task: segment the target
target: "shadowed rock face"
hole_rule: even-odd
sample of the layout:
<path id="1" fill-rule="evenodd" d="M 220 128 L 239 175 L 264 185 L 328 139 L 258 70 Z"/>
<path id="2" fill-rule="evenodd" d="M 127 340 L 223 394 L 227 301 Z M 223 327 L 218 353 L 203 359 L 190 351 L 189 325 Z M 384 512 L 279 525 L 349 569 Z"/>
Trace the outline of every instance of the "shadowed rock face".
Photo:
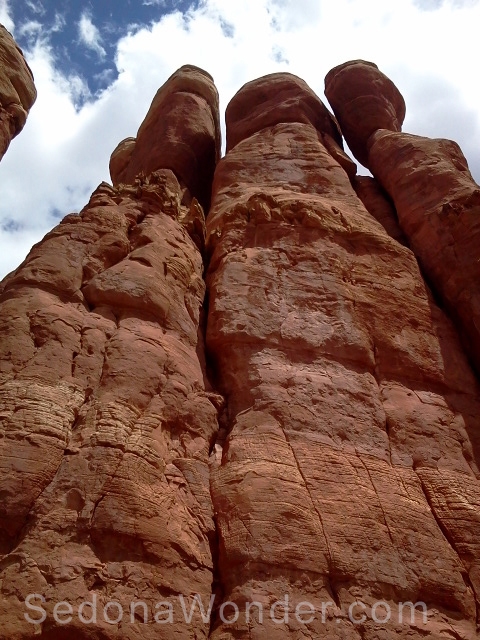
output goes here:
<path id="1" fill-rule="evenodd" d="M 217 94 L 209 74 L 188 65 L 174 74 L 157 94 L 136 138 L 124 140 L 111 155 L 112 186 L 102 182 L 79 215 L 68 214 L 0 285 L 0 640 L 55 640 L 246 639 L 405 640 L 476 639 L 480 593 L 480 390 L 454 325 L 429 292 L 409 243 L 430 243 L 429 235 L 415 236 L 397 215 L 399 196 L 388 180 L 356 176 L 356 165 L 344 154 L 336 120 L 304 82 L 288 73 L 265 76 L 242 87 L 227 108 L 228 153 L 219 161 Z M 395 132 L 375 127 L 400 121 L 401 103 L 383 75 L 378 83 L 389 90 L 382 116 L 373 109 L 364 127 L 360 123 L 356 143 L 374 149 Z M 27 609 L 24 598 L 38 593 L 47 616 L 41 625 L 32 624 L 24 614 L 38 620 L 39 610 Z M 367 72 L 348 84 L 347 104 L 377 69 L 367 64 Z M 73 618 L 64 625 L 53 617 L 56 602 L 70 602 Z M 92 609 L 77 611 L 84 602 L 96 603 L 97 619 L 86 624 Z M 402 603 L 426 603 L 412 617 Z M 197 593 L 206 612 L 189 612 Z M 206 223 L 202 204 L 211 200 L 211 206 Z"/>
<path id="2" fill-rule="evenodd" d="M 29 111 L 36 99 L 36 92 L 31 71 L 23 56 L 22 52 L 18 47 L 10 33 L 0 24 L 0 159 L 3 157 L 11 141 L 24 127 Z"/>
<path id="3" fill-rule="evenodd" d="M 356 61 L 334 68 L 325 79 L 325 92 L 341 125 L 348 144 L 359 160 L 368 167 L 393 200 L 402 227 L 429 280 L 459 328 L 463 341 L 475 367 L 480 373 L 480 188 L 471 177 L 466 160 L 457 144 L 449 140 L 427 138 L 399 132 L 405 111 L 402 98 L 393 83 L 371 63 Z"/>

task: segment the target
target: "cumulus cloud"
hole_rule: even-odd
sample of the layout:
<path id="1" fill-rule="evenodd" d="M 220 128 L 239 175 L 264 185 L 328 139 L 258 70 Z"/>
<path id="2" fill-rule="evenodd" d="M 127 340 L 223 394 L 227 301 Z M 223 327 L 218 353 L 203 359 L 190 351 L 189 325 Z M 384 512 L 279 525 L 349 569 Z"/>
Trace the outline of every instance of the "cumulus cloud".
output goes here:
<path id="1" fill-rule="evenodd" d="M 454 8 L 460 9 L 468 7 L 472 7 L 479 2 L 476 0 L 414 0 L 414 5 L 422 10 L 429 11 L 434 11 L 439 9 L 446 4 L 450 5 Z"/>
<path id="2" fill-rule="evenodd" d="M 222 114 L 234 93 L 246 82 L 267 73 L 285 70 L 303 77 L 318 95 L 323 96 L 323 77 L 334 66 L 352 58 L 372 59 L 397 85 L 408 103 L 405 130 L 418 134 L 453 138 L 462 146 L 476 178 L 480 179 L 480 122 L 476 59 L 477 26 L 480 22 L 480 3 L 464 3 L 460 11 L 455 0 L 447 0 L 434 12 L 418 8 L 418 0 L 387 3 L 382 0 L 301 0 L 301 12 L 292 0 L 245 0 L 241 3 L 226 0 L 205 0 L 185 13 L 178 11 L 163 16 L 155 23 L 139 28 L 118 40 L 114 62 L 117 72 L 107 89 L 76 108 L 79 96 L 88 89 L 79 77 L 60 74 L 46 42 L 39 41 L 27 53 L 39 94 L 23 132 L 15 139 L 0 166 L 0 272 L 1 276 L 21 262 L 33 242 L 39 240 L 64 214 L 81 209 L 98 183 L 108 179 L 109 155 L 121 139 L 135 134 L 158 88 L 181 64 L 192 63 L 213 74 L 219 91 Z M 87 13 L 85 37 L 99 56 L 105 45 Z M 8 3 L 0 0 L 0 17 L 3 8 L 8 13 Z"/>
<path id="3" fill-rule="evenodd" d="M 289 29 L 295 29 L 313 23 L 318 23 L 322 15 L 322 2 L 312 2 L 312 0 L 272 0 L 271 6 L 274 17 L 274 26 L 278 29 L 286 28 Z"/>
<path id="4" fill-rule="evenodd" d="M 79 36 L 80 42 L 93 51 L 102 59 L 106 57 L 106 52 L 102 45 L 102 38 L 98 29 L 93 23 L 89 13 L 82 13 L 78 26 Z"/>

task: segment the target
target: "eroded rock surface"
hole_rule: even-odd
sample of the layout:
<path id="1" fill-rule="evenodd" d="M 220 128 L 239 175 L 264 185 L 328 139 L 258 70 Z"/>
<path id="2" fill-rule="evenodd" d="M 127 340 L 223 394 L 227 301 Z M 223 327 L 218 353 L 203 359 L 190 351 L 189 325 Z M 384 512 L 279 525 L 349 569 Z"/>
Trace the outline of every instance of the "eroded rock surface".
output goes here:
<path id="1" fill-rule="evenodd" d="M 224 601 L 236 602 L 241 614 L 233 626 L 217 617 L 211 638 L 313 638 L 378 640 L 386 638 L 476 637 L 476 595 L 478 600 L 479 447 L 480 409 L 478 386 L 451 322 L 435 303 L 421 275 L 414 254 L 400 242 L 393 209 L 377 184 L 355 183 L 364 202 L 377 212 L 382 224 L 371 215 L 351 185 L 350 178 L 329 149 L 330 122 L 314 122 L 297 99 L 298 112 L 290 110 L 283 123 L 279 104 L 271 121 L 262 117 L 258 132 L 248 128 L 216 168 L 211 211 L 207 220 L 207 246 L 211 254 L 207 280 L 209 295 L 207 346 L 217 365 L 217 381 L 228 402 L 228 428 L 212 472 L 212 492 L 219 534 L 219 573 Z M 251 114 L 269 113 L 268 76 L 245 86 L 227 108 L 227 126 L 240 131 Z M 368 617 L 362 626 L 352 623 L 346 612 L 356 599 L 371 607 L 380 599 L 389 603 L 393 619 L 381 625 Z M 428 622 L 399 620 L 398 603 L 423 600 L 428 605 Z M 289 596 L 289 623 L 274 623 L 268 612 L 272 604 Z M 314 604 L 318 610 L 310 625 L 301 625 L 293 613 L 303 600 Z M 285 95 L 298 91 L 299 81 L 284 75 Z M 247 620 L 245 601 L 264 605 L 263 622 L 254 607 Z"/>
<path id="2" fill-rule="evenodd" d="M 213 174 L 220 151 L 220 135 L 218 94 L 210 75 L 197 67 L 186 65 L 175 72 L 159 90 L 153 100 L 150 108 L 135 138 L 128 138 L 119 144 L 112 156 L 110 167 L 113 184 L 130 183 L 142 172 L 148 174 L 160 168 L 168 168 L 174 171 L 182 185 L 187 187 L 192 195 L 195 195 L 205 208 L 209 205 Z"/>
<path id="3" fill-rule="evenodd" d="M 3 157 L 11 141 L 24 127 L 29 111 L 36 99 L 36 91 L 31 70 L 25 60 L 21 51 L 10 34 L 3 25 L 0 25 L 0 159 Z"/>
<path id="4" fill-rule="evenodd" d="M 386 129 L 392 131 L 400 131 L 405 117 L 406 108 L 404 100 L 398 89 L 390 79 L 382 73 L 374 63 L 358 60 L 347 62 L 332 69 L 325 78 L 325 93 L 341 125 L 342 132 L 356 158 L 367 167 L 368 159 L 368 141 L 371 135 L 378 129 Z"/>
<path id="5" fill-rule="evenodd" d="M 473 208 L 439 230 L 432 222 L 440 191 L 452 203 L 470 178 L 459 154 L 447 143 L 400 136 L 405 104 L 393 84 L 372 65 L 355 61 L 329 73 L 330 97 L 353 150 L 370 165 L 377 178 L 357 176 L 355 163 L 345 154 L 337 121 L 305 83 L 291 74 L 273 74 L 246 84 L 227 106 L 227 155 L 219 161 L 218 97 L 210 75 L 193 66 L 181 67 L 158 92 L 136 137 L 121 142 L 111 156 L 112 186 L 102 182 L 79 215 L 68 214 L 0 285 L 0 640 L 132 640 L 136 639 L 211 640 L 410 640 L 477 639 L 479 631 L 480 573 L 480 388 L 457 330 L 425 284 L 413 248 L 425 269 L 436 241 L 431 228 L 452 235 L 445 246 L 469 249 L 462 220 L 474 221 Z M 475 290 L 474 250 L 464 258 L 465 273 L 451 272 L 450 290 L 460 299 Z M 55 620 L 55 605 L 65 600 L 73 607 L 69 622 Z M 433 174 L 432 192 L 424 188 L 429 171 Z M 456 168 L 450 171 L 443 148 Z M 408 159 L 401 168 L 397 151 Z M 412 193 L 421 203 L 412 209 Z M 213 202 L 205 223 L 204 209 Z M 95 603 L 96 621 L 88 603 Z"/>
<path id="6" fill-rule="evenodd" d="M 471 176 L 467 162 L 458 145 L 450 140 L 427 138 L 400 132 L 400 128 L 405 112 L 403 100 L 396 86 L 370 62 L 354 61 L 332 69 L 325 79 L 325 92 L 339 121 L 348 144 L 359 160 L 368 167 L 393 200 L 402 228 L 428 279 L 457 323 L 466 348 L 478 372 L 480 372 L 480 189 Z"/>
<path id="7" fill-rule="evenodd" d="M 193 187 L 189 195 L 171 170 L 162 168 L 161 158 L 152 169 L 148 164 L 130 184 L 100 185 L 80 215 L 69 215 L 33 249 L 23 264 L 4 281 L 0 304 L 1 358 L 0 412 L 2 418 L 0 532 L 2 558 L 0 566 L 0 638 L 12 640 L 36 637 L 41 630 L 41 638 L 139 638 L 158 638 L 155 603 L 183 594 L 188 610 L 191 594 L 199 593 L 208 603 L 213 578 L 214 522 L 209 487 L 208 454 L 217 429 L 217 412 L 222 400 L 210 390 L 206 378 L 199 318 L 205 291 L 200 246 L 203 242 L 204 218 Z M 177 608 L 174 623 L 162 626 L 163 638 L 207 638 L 209 627 L 196 612 L 188 625 Z M 29 624 L 24 615 L 38 621 L 40 614 L 25 607 L 29 593 L 45 597 L 46 620 L 40 625 Z M 76 612 L 67 627 L 54 621 L 54 604 L 66 600 Z M 199 149 L 188 137 L 185 143 L 193 157 L 210 162 L 217 141 L 213 134 L 209 145 Z M 97 623 L 84 624 L 76 613 L 80 603 L 98 601 Z M 122 622 L 110 625 L 102 612 L 109 600 L 120 603 L 126 613 Z M 139 600 L 146 604 L 138 606 L 133 625 L 130 618 L 131 603 Z M 115 606 L 106 612 L 110 620 L 118 618 Z M 168 108 L 163 125 L 168 127 Z"/>

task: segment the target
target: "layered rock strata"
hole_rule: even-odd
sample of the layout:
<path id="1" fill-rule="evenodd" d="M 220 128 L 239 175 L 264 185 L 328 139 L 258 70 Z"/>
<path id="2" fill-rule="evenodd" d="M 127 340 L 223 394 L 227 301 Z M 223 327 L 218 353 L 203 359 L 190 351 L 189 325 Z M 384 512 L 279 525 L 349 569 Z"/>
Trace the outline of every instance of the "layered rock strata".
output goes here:
<path id="1" fill-rule="evenodd" d="M 10 34 L 3 25 L 0 25 L 0 159 L 3 157 L 11 141 L 24 127 L 29 111 L 36 99 L 36 91 L 31 70 L 25 60 L 21 51 Z"/>
<path id="2" fill-rule="evenodd" d="M 115 187 L 102 183 L 79 215 L 69 215 L 31 251 L 24 263 L 3 282 L 0 303 L 1 358 L 0 413 L 2 417 L 0 511 L 0 639 L 58 638 L 157 638 L 160 628 L 164 638 L 200 638 L 208 636 L 209 626 L 196 610 L 189 624 L 176 608 L 174 623 L 158 625 L 153 616 L 169 621 L 169 607 L 155 609 L 155 604 L 182 595 L 189 612 L 193 593 L 209 601 L 213 576 L 214 527 L 209 487 L 208 454 L 217 428 L 217 411 L 222 401 L 206 383 L 200 316 L 205 290 L 200 249 L 205 233 L 203 210 L 196 198 L 195 183 L 187 183 L 178 158 L 170 170 L 162 153 L 147 155 L 144 166 L 135 146 L 135 168 Z M 210 78 L 199 70 L 183 68 L 161 89 L 175 105 L 190 100 L 188 90 L 192 86 L 195 104 L 201 92 L 214 96 L 210 105 L 191 113 L 184 129 L 163 100 L 153 104 L 146 121 L 160 119 L 172 145 L 174 130 L 185 155 L 212 176 L 219 140 L 213 128 L 209 140 L 204 125 L 213 115 L 217 98 Z M 67 625 L 55 620 L 54 605 L 67 600 L 74 612 Z M 29 603 L 46 611 L 42 624 L 28 622 L 25 615 L 38 622 L 43 614 L 24 604 L 30 594 L 40 594 Z M 92 608 L 81 603 L 95 603 L 98 618 L 92 623 Z M 120 622 L 118 606 L 107 602 L 117 602 L 125 612 Z"/>
<path id="3" fill-rule="evenodd" d="M 262 77 L 241 89 L 227 108 L 228 152 L 216 168 L 207 232 L 209 304 L 207 346 L 217 368 L 217 382 L 227 401 L 227 430 L 218 445 L 212 473 L 212 493 L 219 538 L 219 575 L 223 601 L 236 604 L 239 617 L 235 624 L 216 616 L 211 637 L 220 640 L 232 638 L 305 638 L 354 639 L 476 637 L 477 604 L 480 598 L 478 557 L 480 418 L 479 388 L 452 324 L 432 298 L 412 251 L 403 244 L 393 208 L 374 181 L 353 180 L 357 196 L 337 142 L 331 151 L 336 123 L 317 97 L 311 118 L 311 93 L 297 78 L 286 74 Z M 407 601 L 427 603 L 427 619 L 399 615 L 399 604 Z M 360 620 L 364 611 L 353 604 L 360 599 L 366 608 L 366 619 L 357 625 L 348 614 L 350 605 Z M 312 620 L 309 613 L 297 616 L 305 600 L 317 608 Z M 386 622 L 382 607 L 371 610 L 379 600 L 389 604 L 392 618 Z M 270 607 L 288 598 L 288 622 L 281 604 L 270 614 Z M 223 615 L 234 619 L 236 609 L 230 604 Z"/>
<path id="4" fill-rule="evenodd" d="M 405 113 L 404 101 L 397 88 L 374 64 L 362 61 L 352 61 L 339 66 L 330 71 L 325 80 L 325 92 L 339 121 L 348 144 L 359 160 L 368 167 L 393 200 L 402 228 L 428 279 L 459 328 L 466 348 L 476 369 L 480 373 L 480 189 L 471 176 L 467 162 L 458 145 L 450 140 L 427 138 L 400 132 Z"/>

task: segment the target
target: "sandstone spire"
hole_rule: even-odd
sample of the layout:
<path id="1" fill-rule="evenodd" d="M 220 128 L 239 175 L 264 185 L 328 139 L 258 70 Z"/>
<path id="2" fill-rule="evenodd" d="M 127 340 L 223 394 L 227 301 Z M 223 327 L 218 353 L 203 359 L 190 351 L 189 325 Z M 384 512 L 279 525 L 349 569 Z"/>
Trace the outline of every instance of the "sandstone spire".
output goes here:
<path id="1" fill-rule="evenodd" d="M 24 127 L 28 113 L 36 98 L 36 92 L 31 71 L 23 56 L 22 52 L 16 44 L 13 38 L 3 25 L 0 25 L 0 159 L 3 157 L 11 141 Z"/>
<path id="2" fill-rule="evenodd" d="M 211 594 L 215 532 L 209 487 L 208 452 L 217 429 L 217 412 L 222 400 L 212 392 L 206 379 L 200 318 L 205 290 L 201 252 L 204 238 L 204 215 L 197 198 L 207 197 L 209 182 L 201 182 L 194 167 L 202 167 L 202 181 L 212 174 L 219 149 L 217 95 L 211 79 L 201 71 L 183 68 L 162 87 L 141 129 L 123 180 L 114 187 L 101 183 L 80 215 L 69 215 L 33 249 L 22 265 L 4 281 L 0 302 L 1 352 L 0 410 L 2 418 L 0 512 L 0 540 L 3 556 L 0 568 L 0 639 L 33 638 L 41 628 L 43 638 L 137 638 L 141 624 L 143 638 L 158 638 L 155 603 L 182 593 L 189 608 L 191 594 L 198 593 L 207 604 Z M 66 628 L 54 620 L 54 604 L 66 600 L 75 607 L 95 599 L 98 603 L 97 622 L 86 625 L 77 614 Z M 163 625 L 164 638 L 193 638 L 210 628 L 197 611 L 188 625 L 177 608 L 175 624 Z M 39 626 L 26 621 L 25 612 L 38 620 L 40 616 L 25 608 L 25 599 L 31 593 L 45 597 L 46 621 Z M 110 624 L 102 612 L 109 601 L 115 601 L 126 611 L 123 624 Z M 130 622 L 130 604 L 138 599 L 147 605 L 138 607 L 136 625 Z M 197 107 L 180 118 L 178 110 L 184 102 Z M 116 619 L 119 609 L 111 608 L 106 617 Z M 172 158 L 169 145 L 182 150 Z M 186 83 L 195 93 L 185 93 Z"/>
<path id="3" fill-rule="evenodd" d="M 212 475 L 212 493 L 219 535 L 219 575 L 224 601 L 236 602 L 241 615 L 233 626 L 217 618 L 211 638 L 242 637 L 295 638 L 305 628 L 293 614 L 305 599 L 318 610 L 308 627 L 309 638 L 401 638 L 448 629 L 475 638 L 478 549 L 473 542 L 478 519 L 479 389 L 451 322 L 437 306 L 423 280 L 413 253 L 390 235 L 365 208 L 342 165 L 337 141 L 333 155 L 329 146 L 336 125 L 317 97 L 313 111 L 312 91 L 294 76 L 276 74 L 251 82 L 239 91 L 227 109 L 227 134 L 231 148 L 216 168 L 211 211 L 207 220 L 207 246 L 211 254 L 207 280 L 209 295 L 207 346 L 217 366 L 217 383 L 227 399 L 228 431 Z M 370 619 L 360 629 L 346 614 L 357 598 L 372 608 L 381 599 L 391 605 L 392 619 L 380 628 Z M 399 602 L 424 600 L 432 614 L 427 625 L 399 621 Z M 268 614 L 270 605 L 289 596 L 290 624 L 276 624 Z M 248 620 L 244 602 L 263 603 L 263 621 L 255 609 Z M 464 524 L 455 524 L 455 509 Z M 382 218 L 390 214 L 385 200 Z M 363 189 L 366 203 L 374 197 Z"/>
<path id="4" fill-rule="evenodd" d="M 0 640 L 154 640 L 262 640 L 419 640 L 423 638 L 478 639 L 480 591 L 480 389 L 456 327 L 431 293 L 408 241 L 428 267 L 434 231 L 451 233 L 443 251 L 468 250 L 459 222 L 474 220 L 472 207 L 444 227 L 436 226 L 438 193 L 452 193 L 468 177 L 459 156 L 448 156 L 457 168 L 448 172 L 441 154 L 433 164 L 431 154 L 451 146 L 401 134 L 404 102 L 394 85 L 372 65 L 356 62 L 329 73 L 328 92 L 350 145 L 380 179 L 356 176 L 356 164 L 344 153 L 338 122 L 308 86 L 292 74 L 274 74 L 249 82 L 227 107 L 227 155 L 219 161 L 218 97 L 211 76 L 194 66 L 181 67 L 159 90 L 136 137 L 126 139 L 113 152 L 110 165 L 113 187 L 102 182 L 79 215 L 67 215 L 0 286 Z M 461 300 L 474 291 L 472 251 L 444 286 Z M 432 175 L 432 193 L 420 187 Z M 418 195 L 419 207 L 408 205 L 413 193 Z"/>
<path id="5" fill-rule="evenodd" d="M 397 88 L 374 64 L 361 61 L 352 61 L 331 70 L 325 80 L 325 92 L 340 123 L 347 142 L 358 159 L 369 169 L 392 198 L 403 230 L 429 281 L 457 324 L 467 351 L 478 372 L 480 372 L 480 189 L 471 176 L 467 162 L 458 145 L 450 140 L 426 138 L 401 132 L 400 128 L 405 114 L 404 102 Z"/>
<path id="6" fill-rule="evenodd" d="M 204 207 L 209 205 L 213 172 L 220 153 L 220 135 L 218 94 L 210 75 L 197 67 L 186 65 L 175 72 L 158 91 L 145 118 L 138 131 L 136 139 L 128 138 L 120 143 L 112 155 L 110 167 L 113 184 L 130 183 L 142 172 L 147 175 L 160 168 L 167 168 L 173 171 L 182 185 L 188 188 L 191 194 L 196 196 Z"/>

